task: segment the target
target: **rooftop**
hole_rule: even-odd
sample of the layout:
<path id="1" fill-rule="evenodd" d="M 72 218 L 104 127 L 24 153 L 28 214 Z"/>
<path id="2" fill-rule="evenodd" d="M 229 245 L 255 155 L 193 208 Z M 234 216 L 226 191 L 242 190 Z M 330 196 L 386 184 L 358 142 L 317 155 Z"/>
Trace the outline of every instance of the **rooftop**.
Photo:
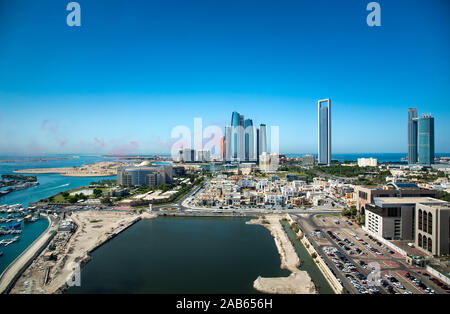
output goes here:
<path id="1" fill-rule="evenodd" d="M 415 204 L 419 203 L 423 204 L 434 205 L 434 204 L 442 206 L 443 204 L 447 204 L 447 202 L 437 199 L 429 197 L 375 197 L 374 199 L 374 203 L 378 206 L 383 207 L 389 205 L 411 204 Z"/>

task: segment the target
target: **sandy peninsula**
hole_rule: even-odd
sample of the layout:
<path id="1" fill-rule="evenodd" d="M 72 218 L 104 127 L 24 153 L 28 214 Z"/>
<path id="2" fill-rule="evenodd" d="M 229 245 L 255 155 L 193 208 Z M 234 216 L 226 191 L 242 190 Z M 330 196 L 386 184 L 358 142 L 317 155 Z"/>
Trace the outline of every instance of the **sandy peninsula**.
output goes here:
<path id="1" fill-rule="evenodd" d="M 284 230 L 280 222 L 283 216 L 277 215 L 272 215 L 262 219 L 254 219 L 247 222 L 247 224 L 258 224 L 263 226 L 269 230 L 275 241 L 281 260 L 281 268 L 291 271 L 291 275 L 287 277 L 269 278 L 258 277 L 254 282 L 254 288 L 259 291 L 264 293 L 281 294 L 316 294 L 317 290 L 308 273 L 297 268 L 300 266 L 300 260 L 290 240 Z"/>
<path id="2" fill-rule="evenodd" d="M 48 168 L 28 169 L 14 170 L 15 173 L 40 174 L 46 174 L 57 173 L 62 176 L 75 177 L 88 177 L 109 176 L 113 176 L 117 175 L 117 167 L 123 166 L 130 165 L 130 163 L 118 162 L 99 162 L 90 164 L 79 167 L 55 168 Z"/>
<path id="3" fill-rule="evenodd" d="M 56 235 L 43 251 L 20 276 L 10 291 L 11 294 L 43 294 L 62 293 L 67 287 L 67 281 L 70 277 L 73 271 L 73 265 L 77 265 L 81 268 L 92 258 L 88 254 L 133 224 L 141 219 L 148 219 L 156 217 L 156 214 L 146 212 L 142 214 L 137 214 L 133 212 L 121 211 L 80 211 L 72 213 L 69 217 L 77 226 L 75 233 L 65 232 L 58 232 Z M 48 259 L 49 254 L 54 254 L 53 258 Z"/>

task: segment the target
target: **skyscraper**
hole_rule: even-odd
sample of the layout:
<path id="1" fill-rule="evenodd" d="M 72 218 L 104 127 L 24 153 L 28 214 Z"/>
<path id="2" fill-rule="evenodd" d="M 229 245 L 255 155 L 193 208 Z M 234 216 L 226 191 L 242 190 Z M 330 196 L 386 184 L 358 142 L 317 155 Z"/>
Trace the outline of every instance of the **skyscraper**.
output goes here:
<path id="1" fill-rule="evenodd" d="M 418 152 L 417 148 L 418 134 L 417 108 L 415 107 L 413 108 L 409 108 L 408 111 L 408 162 L 409 164 L 413 164 L 417 163 Z"/>
<path id="2" fill-rule="evenodd" d="M 231 161 L 232 159 L 232 136 L 232 127 L 230 126 L 226 126 L 225 129 L 225 161 Z"/>
<path id="3" fill-rule="evenodd" d="M 230 156 L 234 159 L 238 159 L 238 155 L 239 139 L 238 141 L 239 134 L 238 130 L 239 128 L 240 114 L 237 112 L 233 112 L 232 115 L 231 123 L 232 139 L 232 156 Z"/>
<path id="4" fill-rule="evenodd" d="M 331 165 L 331 99 L 318 100 L 318 160 L 319 164 Z M 322 104 L 326 103 L 326 105 Z"/>
<path id="5" fill-rule="evenodd" d="M 246 119 L 245 122 L 245 160 L 248 161 L 254 161 L 254 132 L 253 121 L 250 119 Z"/>
<path id="6" fill-rule="evenodd" d="M 256 128 L 256 160 L 259 165 L 260 148 L 260 132 L 259 128 Z"/>
<path id="7" fill-rule="evenodd" d="M 267 142 L 266 125 L 264 124 L 260 124 L 259 133 L 259 155 L 260 155 L 265 152 L 267 152 Z"/>
<path id="8" fill-rule="evenodd" d="M 239 114 L 237 111 L 232 112 L 231 125 L 225 127 L 225 161 L 257 161 L 261 152 L 267 152 L 266 124 L 261 124 L 259 129 L 255 129 L 252 119 L 244 119 L 244 115 Z"/>
<path id="9" fill-rule="evenodd" d="M 430 165 L 434 163 L 434 155 L 435 151 L 434 142 L 434 118 L 429 115 L 422 115 L 418 120 L 418 160 L 419 164 L 424 165 Z"/>

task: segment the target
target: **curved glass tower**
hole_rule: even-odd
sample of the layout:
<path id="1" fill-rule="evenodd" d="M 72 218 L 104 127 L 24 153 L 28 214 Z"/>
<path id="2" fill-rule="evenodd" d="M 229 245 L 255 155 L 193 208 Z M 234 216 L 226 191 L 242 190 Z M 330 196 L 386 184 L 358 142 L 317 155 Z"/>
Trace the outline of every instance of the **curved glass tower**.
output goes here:
<path id="1" fill-rule="evenodd" d="M 434 163 L 434 118 L 429 115 L 422 115 L 418 120 L 418 160 L 419 164 L 424 165 L 430 165 Z"/>
<path id="2" fill-rule="evenodd" d="M 250 119 L 246 119 L 244 124 L 245 126 L 245 159 L 246 161 L 250 161 L 254 160 L 254 138 L 253 121 Z"/>

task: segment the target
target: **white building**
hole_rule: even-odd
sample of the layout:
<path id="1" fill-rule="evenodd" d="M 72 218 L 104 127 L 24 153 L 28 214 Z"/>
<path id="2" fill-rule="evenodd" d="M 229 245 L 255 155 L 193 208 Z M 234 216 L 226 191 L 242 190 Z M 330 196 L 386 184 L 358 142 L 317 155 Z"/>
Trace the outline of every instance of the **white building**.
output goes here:
<path id="1" fill-rule="evenodd" d="M 259 163 L 260 170 L 264 172 L 270 172 L 275 171 L 278 169 L 279 163 L 279 155 L 277 154 L 268 154 L 267 152 L 263 152 L 260 156 Z"/>
<path id="2" fill-rule="evenodd" d="M 197 151 L 197 161 L 204 162 L 209 162 L 211 159 L 210 151 L 206 149 L 201 149 Z"/>
<path id="3" fill-rule="evenodd" d="M 378 166 L 378 162 L 376 158 L 358 158 L 358 166 L 361 167 L 376 167 Z"/>

